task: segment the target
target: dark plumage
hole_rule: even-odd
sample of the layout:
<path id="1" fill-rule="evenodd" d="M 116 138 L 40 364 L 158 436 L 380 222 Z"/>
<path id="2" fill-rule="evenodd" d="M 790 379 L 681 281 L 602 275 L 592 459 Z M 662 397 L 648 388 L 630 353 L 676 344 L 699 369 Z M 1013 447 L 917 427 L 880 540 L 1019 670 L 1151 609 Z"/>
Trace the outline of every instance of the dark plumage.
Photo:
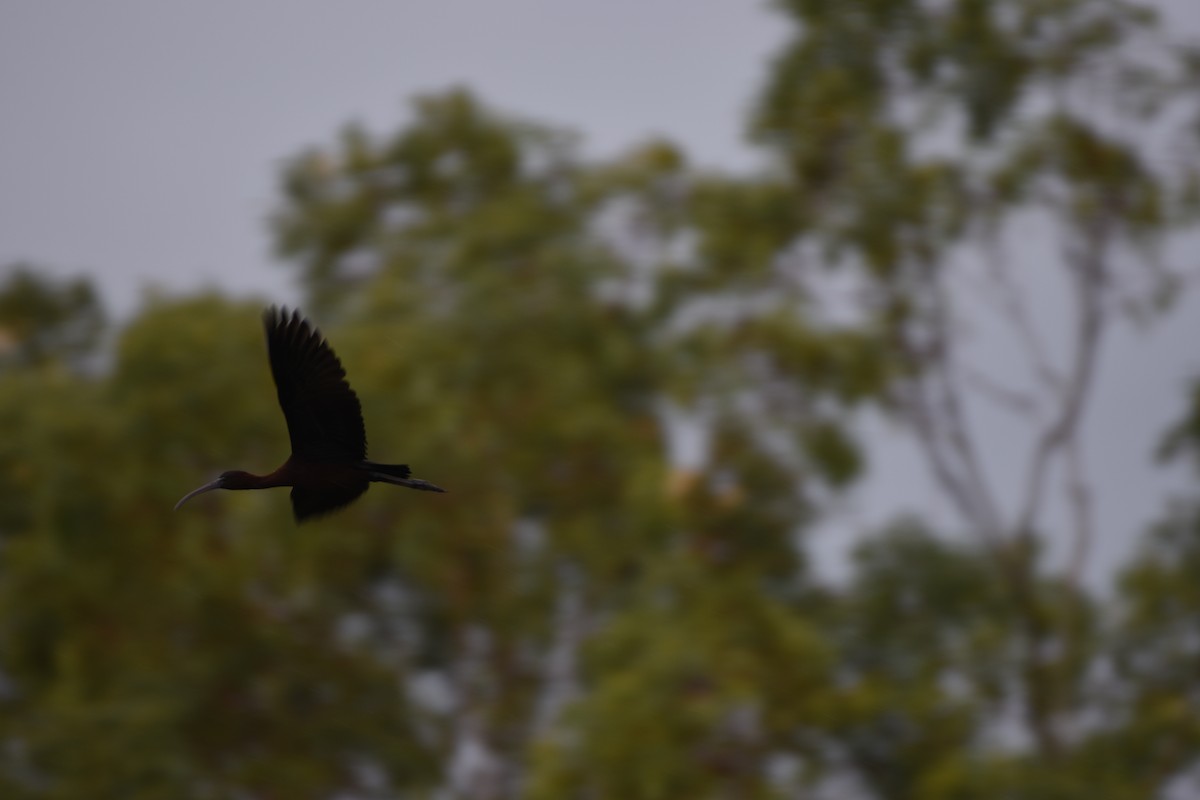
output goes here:
<path id="1" fill-rule="evenodd" d="M 176 509 L 193 496 L 214 489 L 256 489 L 290 485 L 294 517 L 299 522 L 342 508 L 366 491 L 371 482 L 385 482 L 425 491 L 444 492 L 441 488 L 423 480 L 412 478 L 409 466 L 380 464 L 366 460 L 366 438 L 359 400 L 348 383 L 340 361 L 316 328 L 310 325 L 297 310 L 292 312 L 272 306 L 263 313 L 269 360 L 279 402 L 287 424 L 292 452 L 287 461 L 273 473 L 261 476 L 239 471 L 227 472 L 179 500 Z"/>

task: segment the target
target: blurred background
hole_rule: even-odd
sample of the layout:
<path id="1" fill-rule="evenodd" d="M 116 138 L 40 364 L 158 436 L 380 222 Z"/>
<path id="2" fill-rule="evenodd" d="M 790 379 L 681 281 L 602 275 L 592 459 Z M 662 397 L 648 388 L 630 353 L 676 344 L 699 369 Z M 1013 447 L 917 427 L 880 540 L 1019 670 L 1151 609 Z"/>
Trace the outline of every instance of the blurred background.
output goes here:
<path id="1" fill-rule="evenodd" d="M 0 798 L 735 798 L 1124 799 L 1200 797 L 1200 306 L 1200 8 L 1188 0 L 846 0 L 440 3 L 176 5 L 126 0 L 95 4 L 0 1 Z M 330 337 L 362 401 L 374 459 L 405 463 L 451 493 L 436 497 L 378 487 L 345 512 L 297 529 L 284 491 L 210 494 L 173 513 L 178 497 L 224 469 L 273 470 L 289 446 L 265 358 L 259 313 L 267 303 L 297 304 Z"/>

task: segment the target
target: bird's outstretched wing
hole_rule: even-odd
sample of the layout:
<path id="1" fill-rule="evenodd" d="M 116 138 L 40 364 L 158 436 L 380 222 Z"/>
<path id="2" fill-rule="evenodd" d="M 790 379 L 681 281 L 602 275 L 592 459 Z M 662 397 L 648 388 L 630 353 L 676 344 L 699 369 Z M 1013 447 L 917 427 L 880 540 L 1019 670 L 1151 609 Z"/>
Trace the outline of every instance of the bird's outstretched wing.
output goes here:
<path id="1" fill-rule="evenodd" d="M 272 306 L 263 313 L 271 370 L 277 389 L 279 403 L 285 417 L 294 457 L 319 461 L 337 461 L 358 462 L 366 458 L 366 438 L 359 400 L 349 385 L 339 360 L 317 329 L 309 324 L 297 310 L 292 312 Z"/>
<path id="2" fill-rule="evenodd" d="M 296 521 L 303 522 L 309 519 L 321 516 L 343 507 L 351 502 L 366 491 L 369 484 L 364 479 L 358 486 L 332 486 L 321 489 L 303 488 L 297 487 L 292 489 L 290 496 Z"/>

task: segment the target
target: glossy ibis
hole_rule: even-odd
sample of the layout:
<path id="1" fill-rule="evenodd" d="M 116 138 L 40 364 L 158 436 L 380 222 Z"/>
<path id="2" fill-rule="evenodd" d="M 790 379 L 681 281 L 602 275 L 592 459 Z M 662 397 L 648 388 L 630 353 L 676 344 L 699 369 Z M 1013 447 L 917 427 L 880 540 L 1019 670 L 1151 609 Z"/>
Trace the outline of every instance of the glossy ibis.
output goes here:
<path id="1" fill-rule="evenodd" d="M 270 307 L 263 314 L 271 370 L 288 430 L 292 453 L 282 466 L 268 475 L 256 475 L 241 471 L 225 471 L 215 480 L 185 495 L 175 506 L 176 510 L 192 497 L 216 489 L 240 490 L 290 486 L 294 515 L 298 523 L 334 511 L 352 502 L 368 489 L 370 482 L 383 482 L 425 491 L 444 492 L 442 488 L 423 480 L 411 478 L 409 466 L 381 464 L 366 460 L 366 436 L 359 400 L 347 382 L 342 364 L 319 332 L 304 319 L 299 312 Z"/>

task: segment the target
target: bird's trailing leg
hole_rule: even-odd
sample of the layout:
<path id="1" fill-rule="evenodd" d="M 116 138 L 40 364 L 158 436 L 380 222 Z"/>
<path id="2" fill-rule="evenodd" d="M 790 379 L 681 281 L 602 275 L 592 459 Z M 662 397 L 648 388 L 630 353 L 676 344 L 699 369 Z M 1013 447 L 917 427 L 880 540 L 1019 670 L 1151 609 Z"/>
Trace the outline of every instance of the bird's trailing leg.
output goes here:
<path id="1" fill-rule="evenodd" d="M 411 471 L 407 465 L 389 465 L 372 462 L 364 462 L 364 467 L 371 481 L 388 483 L 418 490 L 445 493 L 444 489 L 424 480 L 410 477 Z"/>

